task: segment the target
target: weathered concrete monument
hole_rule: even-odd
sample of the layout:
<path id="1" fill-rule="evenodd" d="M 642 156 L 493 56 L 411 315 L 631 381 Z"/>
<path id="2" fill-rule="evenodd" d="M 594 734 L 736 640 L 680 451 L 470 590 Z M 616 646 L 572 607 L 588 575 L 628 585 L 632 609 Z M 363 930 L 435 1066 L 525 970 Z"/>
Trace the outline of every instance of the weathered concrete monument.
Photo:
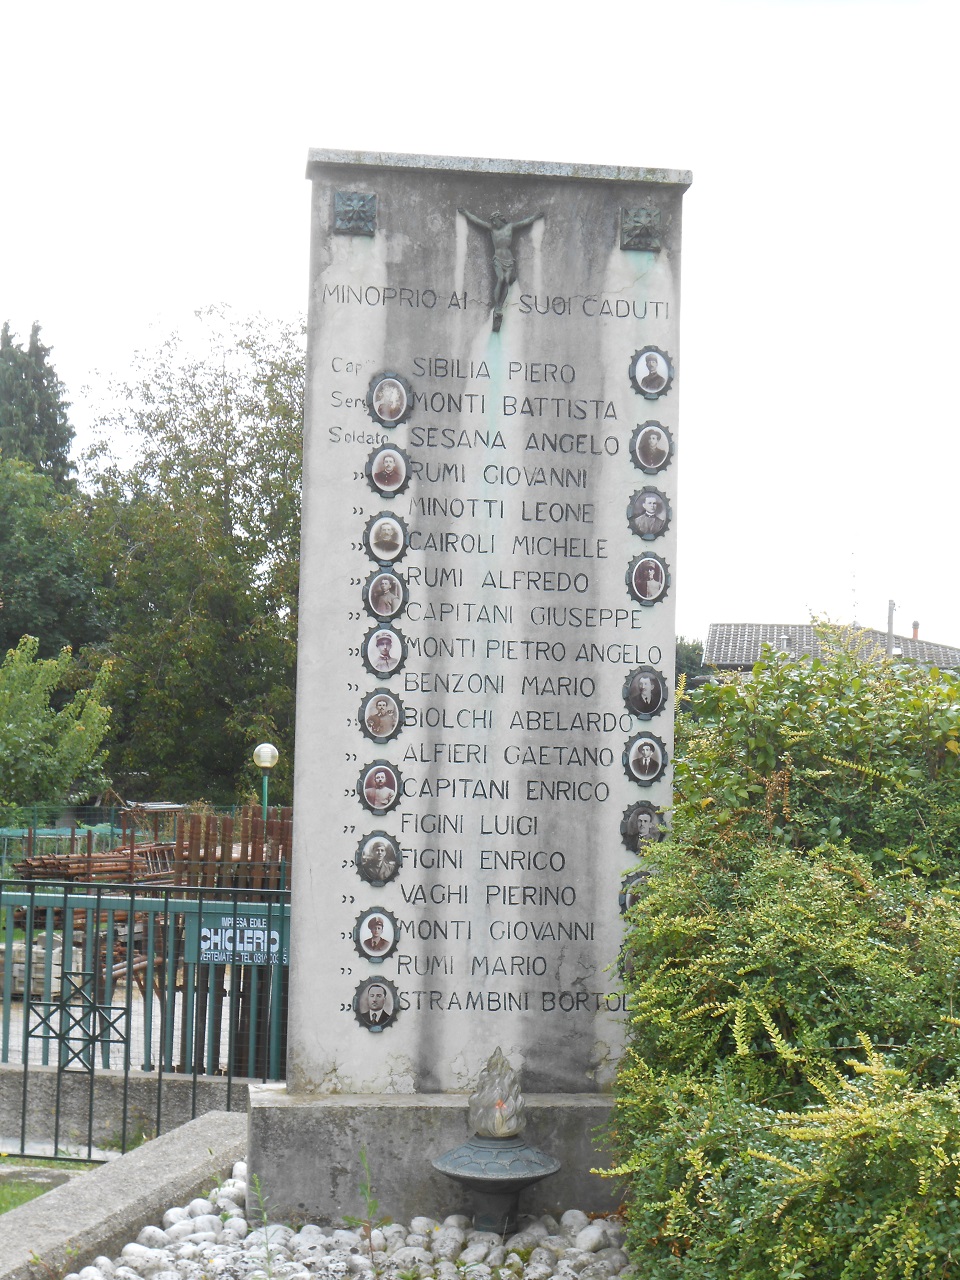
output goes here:
<path id="1" fill-rule="evenodd" d="M 617 966 L 622 911 L 661 831 L 671 791 L 676 560 L 681 198 L 691 176 L 674 171 L 316 151 L 309 156 L 313 201 L 303 512 L 288 1087 L 253 1092 L 250 1157 L 276 1207 L 330 1215 L 351 1209 L 356 1149 L 378 1150 L 378 1196 L 386 1211 L 463 1208 L 429 1160 L 465 1138 L 466 1099 L 497 1046 L 521 1072 L 532 1132 L 564 1169 L 530 1193 L 548 1206 L 606 1207 L 616 1189 L 587 1185 L 591 1128 L 602 1120 L 623 1037 Z M 324 1145 L 339 1150 L 332 1177 L 313 1166 Z"/>

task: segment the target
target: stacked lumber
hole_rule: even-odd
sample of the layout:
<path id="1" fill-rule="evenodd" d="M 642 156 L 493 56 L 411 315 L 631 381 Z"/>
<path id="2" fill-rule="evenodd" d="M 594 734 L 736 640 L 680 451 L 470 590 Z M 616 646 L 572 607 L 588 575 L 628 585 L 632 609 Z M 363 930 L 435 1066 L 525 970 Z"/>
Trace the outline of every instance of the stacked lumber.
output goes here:
<path id="1" fill-rule="evenodd" d="M 75 851 L 29 856 L 14 864 L 14 870 L 20 878 L 30 881 L 46 880 L 51 881 L 126 883 L 173 882 L 173 845 L 151 845 L 95 853 Z"/>
<path id="2" fill-rule="evenodd" d="M 125 827 L 125 841 L 116 848 L 94 853 L 92 833 L 88 832 L 84 850 L 82 836 L 73 831 L 68 851 L 46 854 L 37 853 L 30 839 L 27 856 L 13 865 L 18 876 L 27 881 L 106 882 L 129 884 L 167 883 L 204 889 L 239 889 L 270 890 L 290 887 L 292 840 L 292 810 L 270 809 L 265 823 L 259 808 L 243 807 L 237 821 L 228 816 L 189 814 L 179 821 L 173 842 L 155 840 L 137 844 L 133 826 Z"/>

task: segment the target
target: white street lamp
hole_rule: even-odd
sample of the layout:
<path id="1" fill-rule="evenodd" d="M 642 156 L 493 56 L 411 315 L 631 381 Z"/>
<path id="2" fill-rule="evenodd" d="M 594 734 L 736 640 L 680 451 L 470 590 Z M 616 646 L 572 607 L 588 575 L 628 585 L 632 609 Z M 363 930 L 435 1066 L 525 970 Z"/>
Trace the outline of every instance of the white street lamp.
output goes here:
<path id="1" fill-rule="evenodd" d="M 268 794 L 268 782 L 270 770 L 275 766 L 279 758 L 279 753 L 276 747 L 270 743 L 261 743 L 254 749 L 253 756 L 254 763 L 262 770 L 262 802 L 263 822 L 267 822 Z"/>

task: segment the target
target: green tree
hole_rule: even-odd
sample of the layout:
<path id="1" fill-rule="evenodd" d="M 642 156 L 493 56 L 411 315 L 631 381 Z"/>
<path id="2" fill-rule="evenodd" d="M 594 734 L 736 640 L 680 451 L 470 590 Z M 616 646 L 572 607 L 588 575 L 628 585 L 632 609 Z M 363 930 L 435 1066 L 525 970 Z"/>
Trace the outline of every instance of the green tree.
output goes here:
<path id="1" fill-rule="evenodd" d="M 676 653 L 675 676 L 677 683 L 682 676 L 686 678 L 687 686 L 691 687 L 691 682 L 708 673 L 702 664 L 703 652 L 703 643 L 697 639 L 689 640 L 682 636 L 677 636 Z"/>
<path id="2" fill-rule="evenodd" d="M 69 649 L 50 659 L 38 659 L 38 641 L 25 635 L 0 664 L 0 771 L 0 807 L 24 805 L 37 801 L 83 800 L 104 787 L 102 743 L 109 727 L 110 708 L 104 703 L 104 693 L 110 669 L 105 664 L 87 689 L 75 689 L 59 710 L 52 702 L 55 694 L 74 685 L 78 676 Z"/>
<path id="3" fill-rule="evenodd" d="M 20 348 L 6 321 L 0 329 L 0 452 L 7 457 L 20 459 L 51 480 L 60 492 L 70 491 L 75 482 L 71 477 L 74 467 L 69 458 L 74 435 L 68 420 L 69 405 L 64 398 L 64 389 L 50 361 L 51 349 L 40 341 L 40 325 L 34 322 L 27 347 Z"/>
<path id="4" fill-rule="evenodd" d="M 88 459 L 95 475 L 90 518 L 110 639 L 98 650 L 114 660 L 109 689 L 115 717 L 108 761 L 118 784 L 137 794 L 229 802 L 256 783 L 256 770 L 248 758 L 255 743 L 267 737 L 282 750 L 271 790 L 279 801 L 288 797 L 293 744 L 303 373 L 303 328 L 255 320 L 237 324 L 215 311 L 201 315 L 205 346 L 199 354 L 175 336 L 141 364 L 134 382 L 114 391 L 115 408 L 100 421 L 105 436 L 136 443 L 135 462 L 121 466 L 102 445 Z"/>
<path id="5" fill-rule="evenodd" d="M 0 655 L 16 645 L 25 634 L 37 636 L 41 658 L 55 656 L 66 644 L 75 648 L 99 638 L 100 629 L 88 560 L 89 546 L 82 512 L 74 509 L 82 500 L 57 492 L 52 480 L 23 462 L 0 454 L 0 593 Z"/>

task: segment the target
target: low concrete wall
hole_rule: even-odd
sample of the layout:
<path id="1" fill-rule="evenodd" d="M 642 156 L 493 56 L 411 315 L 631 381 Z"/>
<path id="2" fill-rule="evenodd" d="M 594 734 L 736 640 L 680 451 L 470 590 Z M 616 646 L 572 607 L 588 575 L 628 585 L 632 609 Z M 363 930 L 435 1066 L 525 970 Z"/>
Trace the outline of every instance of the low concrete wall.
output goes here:
<path id="1" fill-rule="evenodd" d="M 213 1111 L 113 1161 L 0 1216 L 0 1280 L 50 1280 L 51 1276 L 79 1269 L 101 1254 L 113 1257 L 148 1224 L 159 1224 L 166 1207 L 185 1204 L 230 1171 L 234 1162 L 245 1157 L 247 1124 L 244 1115 Z"/>
<path id="2" fill-rule="evenodd" d="M 127 1145 L 139 1135 L 156 1136 L 158 1093 L 161 1101 L 160 1133 L 170 1132 L 189 1121 L 193 1113 L 199 1115 L 211 1111 L 246 1111 L 249 1079 L 234 1079 L 230 1087 L 223 1079 L 169 1074 L 162 1075 L 130 1072 L 125 1091 L 123 1071 L 96 1071 L 92 1077 L 83 1072 L 65 1071 L 60 1078 L 59 1127 L 58 1146 L 86 1145 L 93 1085 L 93 1145 L 102 1148 L 119 1149 L 126 1108 Z M 57 1068 L 30 1066 L 26 1086 L 26 1142 L 53 1142 L 57 1099 Z M 4 1064 L 0 1066 L 0 1135 L 6 1142 L 20 1142 L 24 1079 L 24 1067 Z"/>
<path id="3" fill-rule="evenodd" d="M 467 1140 L 467 1095 L 294 1095 L 282 1085 L 251 1085 L 247 1169 L 258 1176 L 267 1210 L 275 1219 L 302 1218 L 325 1224 L 347 1215 L 363 1217 L 365 1210 L 359 1191 L 361 1148 L 366 1150 L 379 1212 L 402 1222 L 419 1213 L 437 1216 L 471 1211 L 468 1196 L 460 1186 L 433 1169 L 430 1161 Z M 591 1174 L 589 1169 L 610 1163 L 611 1156 L 594 1132 L 607 1121 L 613 1099 L 600 1095 L 567 1094 L 559 1095 L 526 1095 L 527 1141 L 562 1161 L 561 1171 L 522 1192 L 520 1211 L 538 1213 L 576 1208 L 591 1212 L 611 1212 L 622 1200 L 620 1183 Z"/>

